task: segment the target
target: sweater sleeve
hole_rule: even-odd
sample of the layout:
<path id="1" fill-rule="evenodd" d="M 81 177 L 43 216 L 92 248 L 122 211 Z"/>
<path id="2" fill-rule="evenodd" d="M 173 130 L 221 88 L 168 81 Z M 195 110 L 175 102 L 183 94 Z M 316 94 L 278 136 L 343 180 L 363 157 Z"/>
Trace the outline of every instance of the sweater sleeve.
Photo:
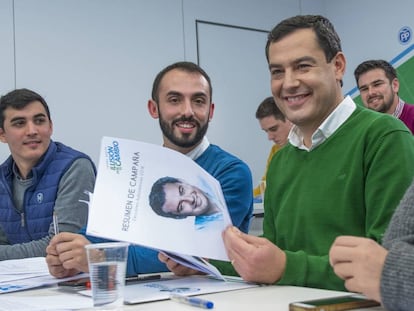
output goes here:
<path id="1" fill-rule="evenodd" d="M 58 190 L 57 198 L 55 202 L 54 210 L 58 216 L 59 227 L 60 231 L 76 232 L 86 224 L 88 212 L 88 205 L 78 200 L 90 200 L 85 191 L 93 192 L 95 177 L 94 169 L 90 161 L 82 158 L 75 161 L 61 179 Z M 53 224 L 51 224 L 49 230 L 49 235 L 42 238 L 25 243 L 10 245 L 0 245 L 0 260 L 25 258 L 30 257 L 46 256 L 46 248 L 49 243 L 51 238 L 54 234 Z"/>
<path id="2" fill-rule="evenodd" d="M 250 170 L 247 165 L 240 161 L 233 161 L 235 162 L 225 168 L 217 178 L 221 185 L 223 193 L 233 225 L 238 227 L 242 231 L 246 233 L 249 231 L 250 221 L 252 216 L 253 206 L 252 183 L 252 179 Z"/>
<path id="3" fill-rule="evenodd" d="M 389 252 L 386 258 L 381 278 L 380 290 L 383 304 L 389 310 L 411 310 L 414 303 L 414 272 L 413 268 L 414 264 L 414 183 L 412 183 L 394 214 L 392 219 L 383 239 L 383 245 Z"/>

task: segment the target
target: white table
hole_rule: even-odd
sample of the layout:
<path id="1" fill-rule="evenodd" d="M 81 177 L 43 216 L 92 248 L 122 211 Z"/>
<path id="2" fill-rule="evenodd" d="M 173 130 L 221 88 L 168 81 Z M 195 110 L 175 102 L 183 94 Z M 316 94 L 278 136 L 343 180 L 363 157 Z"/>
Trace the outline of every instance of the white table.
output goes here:
<path id="1" fill-rule="evenodd" d="M 264 286 L 260 287 L 212 294 L 201 295 L 200 297 L 213 301 L 215 311 L 229 311 L 233 310 L 242 311 L 288 311 L 288 306 L 290 302 L 343 295 L 344 292 L 314 289 L 310 288 L 289 286 Z M 57 299 L 62 302 L 67 303 L 67 306 L 75 306 L 76 302 L 82 300 L 89 299 L 92 306 L 91 298 L 73 294 L 63 293 L 56 290 L 56 286 L 47 288 L 36 289 L 20 292 L 6 294 L 0 296 L 0 311 L 3 305 L 1 299 L 6 298 L 19 299 L 20 302 L 24 299 L 29 299 L 33 302 L 39 297 L 45 299 L 47 302 L 44 310 L 52 310 L 53 306 L 53 301 Z M 169 300 L 126 306 L 124 306 L 123 310 L 142 310 L 163 311 L 168 310 L 191 311 L 202 310 L 197 308 Z M 378 307 L 358 310 L 381 311 L 385 309 Z M 93 310 L 93 308 L 84 308 L 78 310 Z M 18 310 L 15 305 L 11 310 Z"/>

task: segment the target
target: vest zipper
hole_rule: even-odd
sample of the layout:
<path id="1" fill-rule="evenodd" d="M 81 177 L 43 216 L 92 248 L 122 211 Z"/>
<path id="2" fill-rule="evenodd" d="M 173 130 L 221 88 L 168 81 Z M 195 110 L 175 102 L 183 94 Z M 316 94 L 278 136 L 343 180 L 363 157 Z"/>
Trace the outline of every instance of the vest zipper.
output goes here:
<path id="1" fill-rule="evenodd" d="M 25 220 L 24 213 L 21 213 L 21 227 L 25 227 Z"/>

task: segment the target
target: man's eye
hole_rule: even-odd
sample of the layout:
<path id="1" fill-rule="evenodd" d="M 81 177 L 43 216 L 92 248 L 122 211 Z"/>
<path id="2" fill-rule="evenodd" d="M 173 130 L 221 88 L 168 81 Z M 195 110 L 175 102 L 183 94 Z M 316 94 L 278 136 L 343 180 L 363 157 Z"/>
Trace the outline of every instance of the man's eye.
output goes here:
<path id="1" fill-rule="evenodd" d="M 374 87 L 378 87 L 382 85 L 384 83 L 382 82 L 378 82 L 373 84 Z"/>
<path id="2" fill-rule="evenodd" d="M 205 100 L 201 98 L 197 98 L 199 99 L 195 99 L 194 102 L 195 104 L 199 105 L 203 105 L 205 102 Z"/>
<path id="3" fill-rule="evenodd" d="M 179 186 L 178 188 L 179 190 L 179 194 L 182 195 L 184 194 L 184 187 L 183 186 Z"/>
<path id="4" fill-rule="evenodd" d="M 176 97 L 172 97 L 167 100 L 171 103 L 175 104 L 179 102 L 179 99 Z"/>
<path id="5" fill-rule="evenodd" d="M 16 121 L 12 123 L 12 126 L 19 127 L 20 127 L 24 126 L 25 122 L 26 121 L 20 120 L 22 121 Z"/>
<path id="6" fill-rule="evenodd" d="M 281 79 L 283 76 L 283 72 L 284 71 L 275 69 L 271 71 L 271 78 L 274 79 Z"/>
<path id="7" fill-rule="evenodd" d="M 311 66 L 309 64 L 303 63 L 301 64 L 299 64 L 298 67 L 299 70 L 308 70 Z"/>
<path id="8" fill-rule="evenodd" d="M 40 119 L 36 119 L 35 118 L 34 123 L 38 125 L 42 124 L 46 122 L 46 119 L 44 118 L 38 118 Z"/>
<path id="9" fill-rule="evenodd" d="M 282 70 L 278 69 L 273 69 L 272 71 L 271 69 L 271 74 L 274 75 L 280 75 L 282 72 Z"/>

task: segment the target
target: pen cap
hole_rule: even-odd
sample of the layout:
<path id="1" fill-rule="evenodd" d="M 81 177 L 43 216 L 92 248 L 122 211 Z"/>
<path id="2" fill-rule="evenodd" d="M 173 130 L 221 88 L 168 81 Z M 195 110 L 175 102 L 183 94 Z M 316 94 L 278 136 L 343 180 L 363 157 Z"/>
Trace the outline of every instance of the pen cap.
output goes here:
<path id="1" fill-rule="evenodd" d="M 210 301 L 201 299 L 199 298 L 195 298 L 189 297 L 188 299 L 191 305 L 193 305 L 201 307 L 208 309 L 212 309 L 214 307 L 214 303 Z"/>

